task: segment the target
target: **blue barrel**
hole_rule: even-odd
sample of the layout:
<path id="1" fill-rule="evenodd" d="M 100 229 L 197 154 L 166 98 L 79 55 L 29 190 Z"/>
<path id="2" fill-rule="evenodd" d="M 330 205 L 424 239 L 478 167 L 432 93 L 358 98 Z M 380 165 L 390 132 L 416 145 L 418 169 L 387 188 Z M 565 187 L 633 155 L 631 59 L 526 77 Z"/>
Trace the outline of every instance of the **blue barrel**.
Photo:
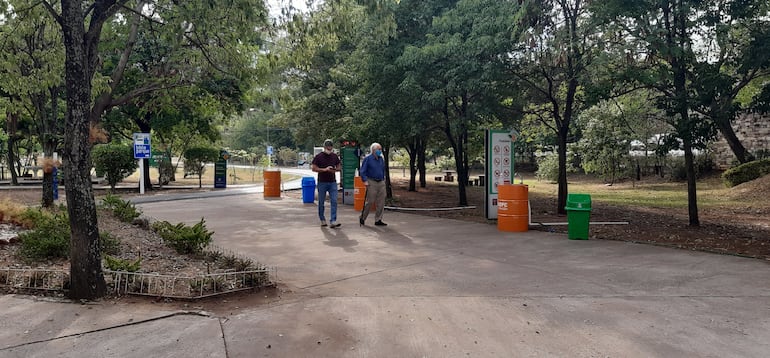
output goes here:
<path id="1" fill-rule="evenodd" d="M 316 185 L 314 177 L 302 177 L 302 195 L 303 203 L 314 203 L 315 191 Z"/>

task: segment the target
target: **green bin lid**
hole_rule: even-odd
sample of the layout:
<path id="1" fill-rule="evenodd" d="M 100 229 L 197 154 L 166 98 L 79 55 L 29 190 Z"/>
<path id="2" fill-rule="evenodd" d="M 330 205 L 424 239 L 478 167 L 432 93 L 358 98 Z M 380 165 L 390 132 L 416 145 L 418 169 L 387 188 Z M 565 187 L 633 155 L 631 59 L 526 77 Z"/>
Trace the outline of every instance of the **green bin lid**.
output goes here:
<path id="1" fill-rule="evenodd" d="M 568 194 L 566 206 L 566 209 L 591 209 L 591 198 L 589 194 Z"/>

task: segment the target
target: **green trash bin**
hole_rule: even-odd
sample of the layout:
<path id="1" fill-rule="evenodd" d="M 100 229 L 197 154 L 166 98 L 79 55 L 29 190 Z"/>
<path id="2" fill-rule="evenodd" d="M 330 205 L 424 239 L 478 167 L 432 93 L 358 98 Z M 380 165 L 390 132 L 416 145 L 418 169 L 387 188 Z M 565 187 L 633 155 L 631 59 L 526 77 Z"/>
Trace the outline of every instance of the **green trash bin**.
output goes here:
<path id="1" fill-rule="evenodd" d="M 589 233 L 589 227 L 591 208 L 591 197 L 587 194 L 568 194 L 566 208 L 568 219 L 568 239 L 579 240 L 587 240 Z"/>

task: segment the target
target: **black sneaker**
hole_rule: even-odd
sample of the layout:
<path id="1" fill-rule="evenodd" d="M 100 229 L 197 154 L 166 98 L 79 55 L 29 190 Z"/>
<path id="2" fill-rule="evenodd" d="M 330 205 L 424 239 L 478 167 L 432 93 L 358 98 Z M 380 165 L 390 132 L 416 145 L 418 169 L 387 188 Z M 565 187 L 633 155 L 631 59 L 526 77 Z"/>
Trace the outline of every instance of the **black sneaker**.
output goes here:
<path id="1" fill-rule="evenodd" d="M 377 226 L 387 226 L 387 224 L 383 222 L 380 220 L 381 221 L 376 221 L 375 224 Z"/>
<path id="2" fill-rule="evenodd" d="M 341 226 L 341 224 L 336 222 L 331 222 L 329 227 L 332 228 L 337 228 Z"/>

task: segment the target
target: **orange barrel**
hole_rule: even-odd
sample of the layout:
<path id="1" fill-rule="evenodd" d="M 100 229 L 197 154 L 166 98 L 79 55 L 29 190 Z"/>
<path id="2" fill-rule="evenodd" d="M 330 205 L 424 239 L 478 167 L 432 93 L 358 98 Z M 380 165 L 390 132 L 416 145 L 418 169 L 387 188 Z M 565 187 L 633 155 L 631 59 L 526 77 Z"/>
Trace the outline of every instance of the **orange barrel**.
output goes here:
<path id="1" fill-rule="evenodd" d="M 263 171 L 264 187 L 264 198 L 279 198 L 281 195 L 281 170 L 270 170 L 266 169 Z"/>
<path id="2" fill-rule="evenodd" d="M 509 232 L 524 232 L 528 231 L 529 220 L 528 203 L 528 186 L 520 184 L 505 184 L 498 186 L 498 230 Z"/>
<path id="3" fill-rule="evenodd" d="M 361 177 L 357 176 L 354 179 L 354 211 L 363 211 L 365 203 L 366 195 L 366 187 Z M 370 212 L 375 210 L 375 205 L 372 205 Z"/>

